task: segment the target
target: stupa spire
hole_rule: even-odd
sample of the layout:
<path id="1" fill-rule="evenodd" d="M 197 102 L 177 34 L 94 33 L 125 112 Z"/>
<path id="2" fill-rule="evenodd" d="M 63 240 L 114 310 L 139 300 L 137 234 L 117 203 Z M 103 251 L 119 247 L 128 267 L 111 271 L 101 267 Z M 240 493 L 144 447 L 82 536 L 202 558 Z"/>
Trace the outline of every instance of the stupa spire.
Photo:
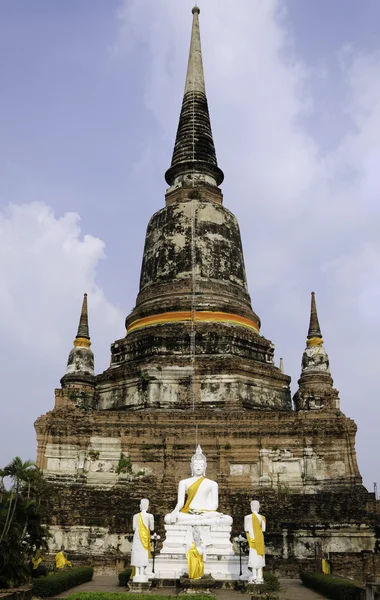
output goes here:
<path id="1" fill-rule="evenodd" d="M 88 319 L 87 295 L 85 292 L 83 300 L 77 334 L 73 343 L 73 347 L 70 352 L 67 364 L 66 373 L 61 381 L 63 387 L 68 385 L 81 383 L 93 385 L 95 380 L 94 373 L 94 358 L 93 353 L 90 348 L 91 344 L 89 332 Z"/>
<path id="2" fill-rule="evenodd" d="M 89 347 L 91 343 L 90 340 L 88 321 L 87 295 L 87 293 L 84 293 L 84 297 L 83 299 L 81 312 L 76 339 L 73 345 L 80 345 L 81 340 L 88 340 L 82 345 L 87 345 L 87 343 Z M 75 342 L 80 342 L 76 344 Z"/>
<path id="3" fill-rule="evenodd" d="M 323 345 L 323 341 L 317 313 L 315 293 L 311 292 L 311 307 L 309 327 L 306 343 L 306 348 L 302 357 L 302 365 L 301 376 L 298 382 L 299 388 L 294 397 L 295 406 L 297 410 L 328 409 L 339 409 L 339 399 L 338 392 L 333 387 L 333 381 L 331 377 L 329 363 L 328 355 Z"/>
<path id="4" fill-rule="evenodd" d="M 193 91 L 205 94 L 205 85 L 200 35 L 199 20 L 199 15 L 200 11 L 199 7 L 195 6 L 192 10 L 193 16 L 193 20 L 188 65 L 184 93 L 193 92 Z"/>
<path id="5" fill-rule="evenodd" d="M 318 318 L 315 296 L 315 292 L 311 292 L 311 308 L 309 328 L 307 337 L 309 340 L 313 338 L 322 338 L 322 336 Z"/>
<path id="6" fill-rule="evenodd" d="M 184 95 L 174 149 L 171 165 L 164 176 L 169 186 L 198 185 L 201 181 L 218 187 L 224 179 L 224 173 L 218 168 L 212 133 L 205 86 L 199 24 L 199 16 L 200 10 L 197 5 L 192 10 L 193 18 L 188 65 L 185 86 Z"/>

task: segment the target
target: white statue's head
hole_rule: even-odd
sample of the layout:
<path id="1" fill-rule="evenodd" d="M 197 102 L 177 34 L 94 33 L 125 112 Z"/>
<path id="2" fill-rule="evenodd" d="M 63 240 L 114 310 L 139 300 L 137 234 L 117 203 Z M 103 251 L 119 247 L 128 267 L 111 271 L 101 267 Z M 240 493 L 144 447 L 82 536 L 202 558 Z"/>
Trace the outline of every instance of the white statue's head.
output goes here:
<path id="1" fill-rule="evenodd" d="M 259 512 L 260 506 L 260 505 L 259 501 L 255 500 L 254 499 L 251 503 L 251 508 L 252 512 Z"/>
<path id="2" fill-rule="evenodd" d="M 143 510 L 147 511 L 149 506 L 149 500 L 145 498 L 140 500 L 140 510 L 143 511 Z"/>
<path id="3" fill-rule="evenodd" d="M 207 461 L 205 456 L 202 452 L 201 446 L 198 444 L 195 454 L 192 456 L 190 466 L 191 464 L 191 471 L 192 475 L 201 475 L 205 476 L 207 465 Z"/>

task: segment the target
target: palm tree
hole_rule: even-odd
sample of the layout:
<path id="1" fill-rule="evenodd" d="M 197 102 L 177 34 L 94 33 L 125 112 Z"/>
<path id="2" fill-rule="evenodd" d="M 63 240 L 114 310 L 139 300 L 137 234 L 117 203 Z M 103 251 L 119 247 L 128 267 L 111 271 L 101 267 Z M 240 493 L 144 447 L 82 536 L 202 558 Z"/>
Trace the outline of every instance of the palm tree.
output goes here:
<path id="1" fill-rule="evenodd" d="M 15 457 L 11 463 L 10 463 L 2 470 L 1 475 L 2 479 L 7 476 L 11 477 L 12 483 L 11 490 L 7 513 L 3 530 L 0 536 L 0 544 L 8 533 L 14 517 L 19 496 L 19 493 L 23 483 L 30 481 L 30 476 L 32 468 L 35 468 L 35 463 L 32 461 L 27 461 L 23 462 L 20 457 Z"/>
<path id="2" fill-rule="evenodd" d="M 2 500 L 2 496 L 5 491 L 4 479 L 6 475 L 4 470 L 2 469 L 0 469 L 0 501 Z"/>

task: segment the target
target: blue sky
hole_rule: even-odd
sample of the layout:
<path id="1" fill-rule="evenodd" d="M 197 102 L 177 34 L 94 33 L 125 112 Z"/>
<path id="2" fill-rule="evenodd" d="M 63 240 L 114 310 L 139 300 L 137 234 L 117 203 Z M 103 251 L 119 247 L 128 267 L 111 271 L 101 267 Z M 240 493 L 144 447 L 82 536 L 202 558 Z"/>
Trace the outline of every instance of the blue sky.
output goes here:
<path id="1" fill-rule="evenodd" d="M 164 172 L 170 163 L 185 79 L 193 1 L 183 0 L 24 0 L 2 0 L 0 7 L 0 262 L 3 282 L 0 287 L 0 342 L 3 367 L 0 454 L 2 464 L 18 453 L 25 459 L 35 456 L 34 419 L 54 406 L 54 390 L 59 384 L 76 331 L 82 294 L 89 293 L 90 326 L 97 372 L 107 368 L 111 341 L 124 335 L 124 317 L 133 308 L 137 292 L 146 225 L 152 213 L 164 206 Z M 200 18 L 207 91 L 218 161 L 225 174 L 223 189 L 225 206 L 234 212 L 240 221 L 252 306 L 262 319 L 262 333 L 276 344 L 276 362 L 282 356 L 295 393 L 308 324 L 310 292 L 316 290 L 320 321 L 336 387 L 340 390 L 342 411 L 358 423 L 357 449 L 360 468 L 368 488 L 378 479 L 377 440 L 380 417 L 377 377 L 380 361 L 380 266 L 378 165 L 380 160 L 380 42 L 377 30 L 380 8 L 378 0 L 321 2 L 317 0 L 200 0 Z"/>

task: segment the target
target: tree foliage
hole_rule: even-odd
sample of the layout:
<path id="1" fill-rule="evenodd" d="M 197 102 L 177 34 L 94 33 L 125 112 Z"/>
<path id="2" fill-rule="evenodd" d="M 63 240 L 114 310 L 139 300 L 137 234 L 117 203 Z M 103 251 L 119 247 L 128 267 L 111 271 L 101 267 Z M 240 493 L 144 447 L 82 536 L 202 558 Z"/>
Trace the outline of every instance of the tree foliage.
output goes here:
<path id="1" fill-rule="evenodd" d="M 47 550 L 48 529 L 42 523 L 43 516 L 41 506 L 42 499 L 48 492 L 48 486 L 43 477 L 41 472 L 32 461 L 23 462 L 20 457 L 16 458 L 0 471 L 0 587 L 13 587 L 27 581 L 30 573 L 29 566 L 32 555 L 37 547 L 43 551 Z M 4 481 L 9 481 L 10 485 L 6 486 Z"/>

